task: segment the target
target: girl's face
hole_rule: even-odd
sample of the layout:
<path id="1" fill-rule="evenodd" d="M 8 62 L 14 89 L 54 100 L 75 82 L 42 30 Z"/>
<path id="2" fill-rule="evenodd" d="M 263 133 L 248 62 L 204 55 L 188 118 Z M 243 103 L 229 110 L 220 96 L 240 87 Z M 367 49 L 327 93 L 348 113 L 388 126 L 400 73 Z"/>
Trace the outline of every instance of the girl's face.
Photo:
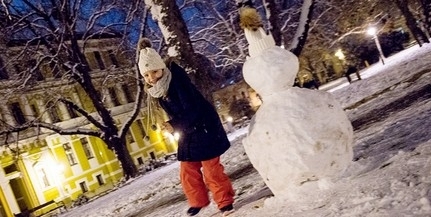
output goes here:
<path id="1" fill-rule="evenodd" d="M 157 83 L 157 82 L 163 75 L 163 69 L 158 69 L 160 70 L 154 70 L 145 72 L 144 74 L 144 78 L 145 82 L 153 86 Z"/>

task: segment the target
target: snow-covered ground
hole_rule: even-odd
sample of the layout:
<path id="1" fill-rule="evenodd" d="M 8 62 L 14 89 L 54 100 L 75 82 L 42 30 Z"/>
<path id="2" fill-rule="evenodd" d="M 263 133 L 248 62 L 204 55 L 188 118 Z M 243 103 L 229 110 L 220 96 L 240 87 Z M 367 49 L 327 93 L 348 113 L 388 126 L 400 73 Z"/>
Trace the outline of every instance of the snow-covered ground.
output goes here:
<path id="1" fill-rule="evenodd" d="M 233 216 L 241 217 L 276 216 L 282 217 L 293 216 L 299 217 L 338 216 L 352 217 L 361 216 L 373 217 L 382 216 L 431 216 L 431 69 L 431 44 L 421 47 L 415 46 L 388 58 L 385 65 L 378 63 L 361 72 L 363 80 L 357 81 L 349 85 L 334 86 L 329 90 L 345 108 L 355 130 L 354 159 L 344 174 L 328 190 L 317 192 L 306 192 L 310 197 L 297 201 L 282 201 L 274 198 L 248 160 L 241 143 L 247 132 L 247 128 L 239 129 L 229 135 L 233 146 L 221 157 L 226 169 L 233 182 L 236 193 L 235 212 Z M 188 206 L 181 189 L 178 172 L 178 163 L 176 162 L 130 181 L 123 186 L 110 193 L 79 207 L 74 208 L 59 216 L 63 217 L 140 216 L 169 217 L 184 216 Z M 198 216 L 220 216 L 214 203 L 201 211 Z"/>

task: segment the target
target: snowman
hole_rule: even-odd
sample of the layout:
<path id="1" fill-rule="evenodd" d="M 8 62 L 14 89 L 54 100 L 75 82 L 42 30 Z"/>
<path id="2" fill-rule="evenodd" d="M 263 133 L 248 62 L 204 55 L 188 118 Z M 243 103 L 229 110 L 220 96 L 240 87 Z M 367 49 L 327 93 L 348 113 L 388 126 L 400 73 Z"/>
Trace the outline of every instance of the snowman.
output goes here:
<path id="1" fill-rule="evenodd" d="M 260 19 L 254 9 L 247 9 L 241 13 L 241 24 L 244 29 L 246 38 L 249 44 L 249 56 L 243 66 L 243 78 L 262 98 L 262 104 L 251 121 L 248 133 L 243 142 L 246 153 L 254 167 L 275 196 L 287 199 L 295 200 L 303 195 L 304 188 L 310 189 L 311 185 L 316 190 L 328 189 L 335 178 L 339 177 L 352 160 L 353 154 L 352 148 L 353 136 L 353 130 L 350 122 L 340 105 L 329 92 L 293 87 L 294 81 L 299 68 L 298 58 L 292 53 L 275 45 L 272 35 L 266 33 L 260 24 L 256 25 L 255 21 Z M 254 20 L 252 26 L 242 21 Z"/>

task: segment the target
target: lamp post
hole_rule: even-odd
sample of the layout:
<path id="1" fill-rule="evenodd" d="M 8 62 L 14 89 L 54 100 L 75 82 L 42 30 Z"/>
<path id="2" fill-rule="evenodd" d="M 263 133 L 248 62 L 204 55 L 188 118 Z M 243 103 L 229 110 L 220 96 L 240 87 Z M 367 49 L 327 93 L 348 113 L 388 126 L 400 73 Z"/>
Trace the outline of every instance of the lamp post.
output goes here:
<path id="1" fill-rule="evenodd" d="M 381 60 L 383 65 L 385 64 L 384 60 L 385 60 L 384 54 L 383 54 L 380 43 L 377 36 L 377 29 L 374 27 L 369 27 L 367 30 L 367 34 L 373 36 L 373 38 L 377 47 L 379 54 Z"/>
<path id="2" fill-rule="evenodd" d="M 228 132 L 231 132 L 229 133 L 233 132 L 233 119 L 230 115 L 228 118 L 227 116 L 227 126 Z"/>

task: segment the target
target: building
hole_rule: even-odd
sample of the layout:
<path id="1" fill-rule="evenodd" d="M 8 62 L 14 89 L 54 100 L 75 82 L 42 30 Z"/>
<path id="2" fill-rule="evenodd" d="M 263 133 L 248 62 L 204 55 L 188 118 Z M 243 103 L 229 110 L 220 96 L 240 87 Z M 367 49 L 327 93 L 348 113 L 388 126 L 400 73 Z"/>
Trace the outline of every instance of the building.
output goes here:
<path id="1" fill-rule="evenodd" d="M 61 135 L 42 128 L 30 128 L 24 131 L 0 137 L 0 217 L 13 216 L 26 216 L 31 213 L 38 216 L 59 208 L 69 207 L 82 198 L 90 198 L 111 189 L 123 179 L 121 164 L 115 154 L 100 138 L 83 135 Z M 58 93 L 66 97 L 95 116 L 95 110 L 83 88 L 61 75 L 60 71 L 47 62 L 38 62 L 34 59 L 37 55 L 37 49 L 47 49 L 34 44 L 34 53 L 25 54 L 19 61 L 11 61 L 11 57 L 23 51 L 23 44 L 16 43 L 1 48 L 0 61 L 0 98 L 1 130 L 11 125 L 19 125 L 38 117 L 45 122 L 52 123 L 67 129 L 94 127 L 87 119 L 60 103 L 55 103 L 51 97 Z M 117 49 L 118 38 L 110 36 L 86 41 L 85 56 L 90 66 L 92 79 L 103 98 L 103 103 L 108 107 L 117 124 L 121 124 L 126 120 L 133 109 L 137 89 L 134 74 L 133 60 Z M 149 118 L 147 106 L 143 105 L 138 117 L 133 123 L 127 135 L 127 147 L 136 165 L 142 169 L 152 160 L 159 159 L 176 152 L 176 142 L 172 135 L 162 133 L 157 125 L 157 121 L 164 118 L 164 114 L 156 110 L 155 115 Z M 29 82 L 25 90 L 19 93 L 11 90 L 18 87 L 23 82 Z M 119 78 L 111 82 L 106 76 L 115 76 Z M 29 67 L 33 69 L 29 74 Z"/>

